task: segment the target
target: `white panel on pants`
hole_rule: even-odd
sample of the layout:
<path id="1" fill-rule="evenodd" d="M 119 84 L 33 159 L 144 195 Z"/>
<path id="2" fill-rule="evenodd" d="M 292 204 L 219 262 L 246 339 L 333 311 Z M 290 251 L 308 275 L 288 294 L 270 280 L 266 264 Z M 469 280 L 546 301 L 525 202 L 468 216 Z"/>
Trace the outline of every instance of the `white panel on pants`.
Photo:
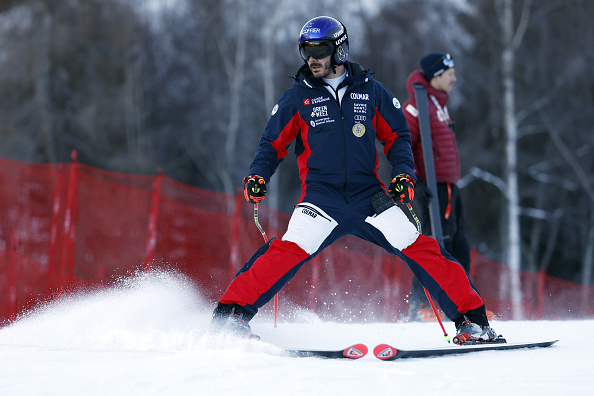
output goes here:
<path id="1" fill-rule="evenodd" d="M 329 216 L 317 206 L 307 203 L 301 203 L 295 207 L 289 222 L 287 231 L 282 238 L 283 241 L 289 241 L 295 243 L 307 253 L 311 255 L 318 250 L 320 246 L 338 224 L 334 219 Z"/>
<path id="2" fill-rule="evenodd" d="M 379 230 L 393 247 L 399 250 L 402 250 L 411 245 L 418 237 L 419 233 L 414 225 L 409 220 L 398 206 L 393 206 L 378 215 L 371 217 L 367 217 L 365 221 Z"/>

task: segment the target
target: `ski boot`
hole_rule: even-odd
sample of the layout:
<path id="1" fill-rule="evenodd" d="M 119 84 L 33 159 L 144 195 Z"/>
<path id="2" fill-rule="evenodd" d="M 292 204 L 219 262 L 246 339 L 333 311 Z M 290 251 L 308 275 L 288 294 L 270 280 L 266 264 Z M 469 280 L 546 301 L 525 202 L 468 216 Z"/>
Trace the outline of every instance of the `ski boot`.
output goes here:
<path id="1" fill-rule="evenodd" d="M 457 328 L 456 335 L 452 340 L 454 344 L 461 345 L 488 343 L 505 343 L 506 341 L 502 336 L 497 334 L 488 324 L 484 326 L 474 323 L 467 319 L 466 318 Z"/>
<path id="2" fill-rule="evenodd" d="M 223 304 L 219 302 L 217 306 L 213 312 L 210 329 L 211 333 L 227 333 L 245 339 L 260 340 L 260 337 L 252 332 L 248 322 L 253 318 L 254 314 L 237 304 Z"/>

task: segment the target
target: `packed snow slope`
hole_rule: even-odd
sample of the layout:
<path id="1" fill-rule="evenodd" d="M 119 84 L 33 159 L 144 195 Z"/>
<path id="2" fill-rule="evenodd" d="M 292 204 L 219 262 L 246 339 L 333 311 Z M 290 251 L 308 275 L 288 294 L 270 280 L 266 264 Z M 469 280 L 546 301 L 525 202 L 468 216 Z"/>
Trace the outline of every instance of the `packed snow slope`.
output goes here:
<path id="1" fill-rule="evenodd" d="M 281 348 L 340 348 L 362 342 L 372 350 L 376 344 L 387 343 L 404 349 L 447 346 L 438 323 L 386 323 L 348 324 L 323 321 L 306 312 L 293 312 L 290 321 L 280 319 L 277 330 L 265 317 L 257 316 L 252 322 L 252 329 L 262 337 L 262 341 L 247 341 L 207 333 L 213 303 L 204 303 L 195 287 L 183 276 L 171 273 L 154 273 L 124 279 L 114 286 L 104 290 L 75 294 L 33 311 L 0 331 L 0 395 L 303 395 L 462 395 L 594 395 L 594 380 L 592 358 L 594 354 L 594 320 L 558 321 L 493 321 L 492 326 L 511 342 L 559 339 L 557 344 L 549 348 L 512 351 L 491 351 L 435 358 L 411 359 L 389 362 L 379 361 L 371 353 L 359 360 L 332 360 L 316 358 L 294 358 L 283 356 Z M 454 333 L 453 325 L 447 322 L 447 331 Z"/>

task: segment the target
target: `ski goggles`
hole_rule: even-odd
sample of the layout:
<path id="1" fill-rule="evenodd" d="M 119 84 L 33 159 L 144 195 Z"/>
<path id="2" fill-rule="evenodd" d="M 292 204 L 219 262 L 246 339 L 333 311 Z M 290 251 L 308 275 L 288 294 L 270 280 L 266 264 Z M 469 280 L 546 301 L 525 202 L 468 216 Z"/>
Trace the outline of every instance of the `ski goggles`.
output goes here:
<path id="1" fill-rule="evenodd" d="M 309 41 L 304 41 L 299 44 L 299 49 L 302 59 L 306 62 L 308 61 L 309 57 L 313 57 L 315 59 L 321 59 L 330 55 L 332 55 L 334 48 L 332 43 L 328 40 L 307 40 Z"/>

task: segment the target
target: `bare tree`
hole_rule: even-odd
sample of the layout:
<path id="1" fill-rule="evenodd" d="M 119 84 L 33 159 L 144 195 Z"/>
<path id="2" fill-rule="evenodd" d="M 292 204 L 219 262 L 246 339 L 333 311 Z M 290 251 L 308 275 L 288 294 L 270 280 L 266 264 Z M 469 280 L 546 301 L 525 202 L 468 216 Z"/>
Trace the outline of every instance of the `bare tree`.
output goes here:
<path id="1" fill-rule="evenodd" d="M 515 54 L 521 43 L 528 24 L 530 8 L 530 1 L 525 1 L 518 26 L 514 26 L 514 13 L 512 0 L 503 0 L 501 20 L 503 36 L 502 67 L 502 80 L 504 89 L 503 96 L 503 120 L 506 139 L 505 147 L 506 157 L 505 175 L 506 183 L 506 197 L 508 202 L 507 211 L 507 262 L 511 269 L 512 312 L 513 318 L 518 320 L 523 318 L 522 305 L 522 295 L 520 281 L 521 256 L 520 217 L 520 208 L 517 169 L 517 155 L 518 123 L 516 117 L 515 92 Z"/>

